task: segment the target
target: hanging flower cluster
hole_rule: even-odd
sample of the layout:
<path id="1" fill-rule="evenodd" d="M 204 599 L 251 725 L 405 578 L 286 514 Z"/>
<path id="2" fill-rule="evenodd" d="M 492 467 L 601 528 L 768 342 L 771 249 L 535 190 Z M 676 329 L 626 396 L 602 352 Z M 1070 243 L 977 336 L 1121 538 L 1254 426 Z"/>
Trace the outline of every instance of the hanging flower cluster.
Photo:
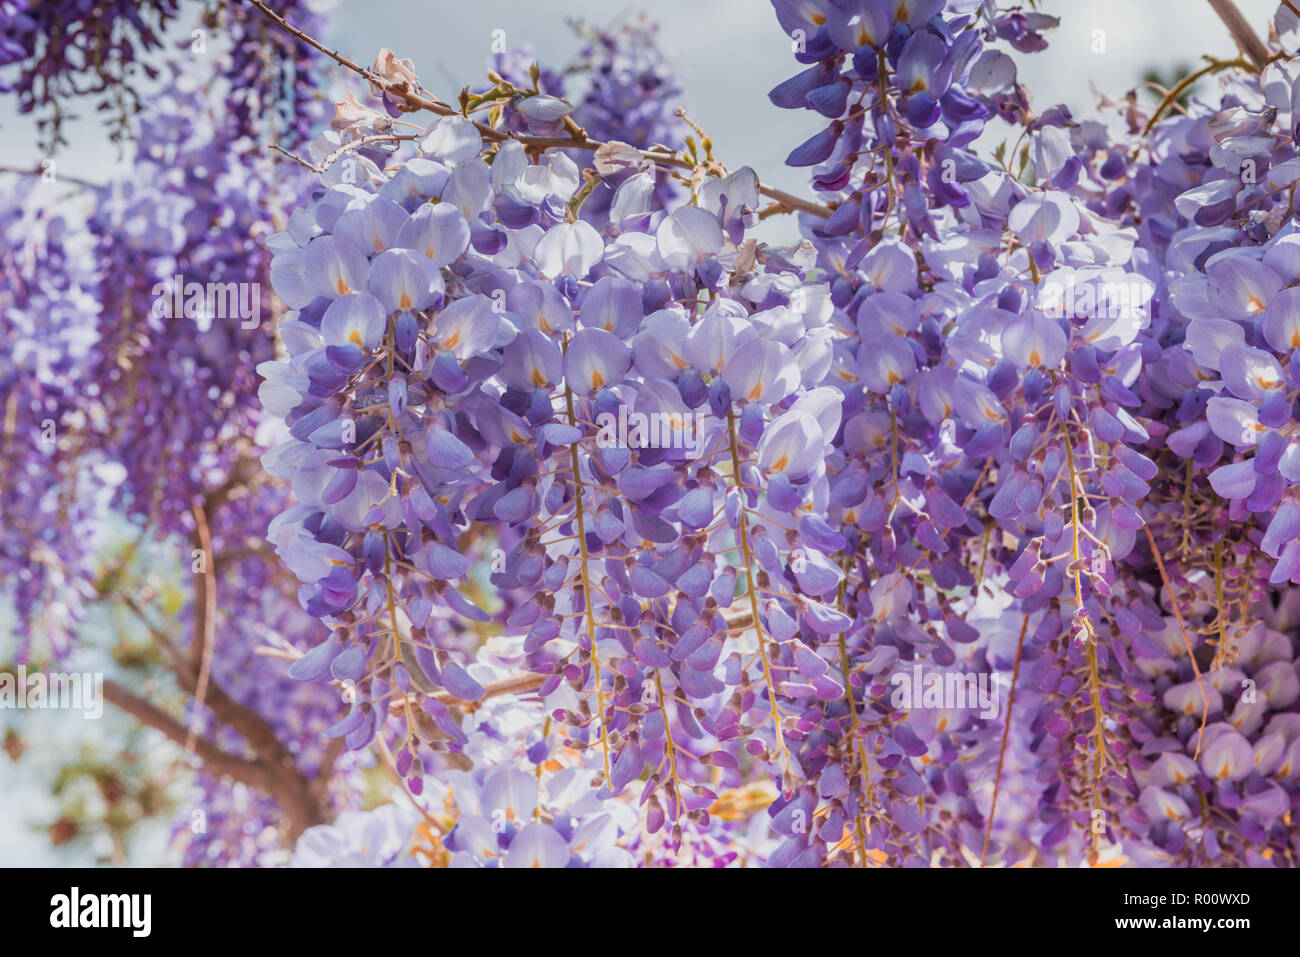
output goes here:
<path id="1" fill-rule="evenodd" d="M 1180 104 L 1184 83 L 1155 104 L 1129 96 L 1080 121 L 1062 106 L 1035 113 L 1010 54 L 1044 50 L 1054 18 L 976 0 L 772 0 L 796 71 L 769 98 L 814 132 L 786 160 L 809 173 L 810 199 L 770 188 L 750 166 L 729 167 L 679 105 L 681 91 L 645 24 L 585 33 L 577 71 L 546 70 L 522 47 L 496 53 L 486 85 L 447 103 L 422 85 L 416 62 L 384 48 L 369 67 L 329 54 L 362 78 L 319 123 L 307 119 L 316 25 L 311 9 L 240 22 L 280 37 L 277 86 L 294 85 L 291 131 L 318 133 L 278 182 L 249 145 L 272 100 L 236 85 L 225 141 L 201 128 L 198 91 L 178 81 L 141 138 L 141 182 L 106 192 L 88 222 L 103 266 L 83 265 L 58 220 L 19 209 L 5 217 L 4 325 L 26 344 L 0 383 L 24 430 L 48 415 L 74 433 L 0 482 L 6 503 L 49 516 L 57 493 L 76 503 L 41 544 L 54 558 L 17 579 L 25 618 L 88 577 L 56 559 L 76 530 L 110 506 L 162 531 L 264 556 L 225 564 L 221 585 L 252 623 L 215 648 L 211 676 L 294 753 L 296 776 L 263 803 L 201 778 L 220 833 L 190 842 L 187 861 L 277 862 L 272 832 L 287 811 L 298 866 L 675 866 L 1294 865 L 1300 852 L 1300 591 L 1300 239 L 1293 199 L 1300 172 L 1300 18 L 1283 4 L 1264 58 L 1207 61 L 1217 92 Z M 156 312 L 154 282 L 172 271 L 267 283 L 279 316 L 258 330 Z M 81 461 L 113 464 L 112 490 L 35 487 L 37 475 Z M 216 701 L 198 725 L 231 752 L 269 754 L 262 724 L 222 725 Z M 397 788 L 397 804 L 359 812 L 354 773 L 372 752 Z M 772 215 L 796 215 L 802 240 L 788 249 L 759 242 L 754 229 Z M 18 522 L 0 542 L 6 568 L 39 533 Z M 983 149 L 993 120 L 1010 125 L 1014 145 Z M 98 390 L 89 401 L 72 384 L 87 367 Z M 98 320 L 75 307 L 93 289 Z M 254 83 L 247 48 L 236 74 Z"/>

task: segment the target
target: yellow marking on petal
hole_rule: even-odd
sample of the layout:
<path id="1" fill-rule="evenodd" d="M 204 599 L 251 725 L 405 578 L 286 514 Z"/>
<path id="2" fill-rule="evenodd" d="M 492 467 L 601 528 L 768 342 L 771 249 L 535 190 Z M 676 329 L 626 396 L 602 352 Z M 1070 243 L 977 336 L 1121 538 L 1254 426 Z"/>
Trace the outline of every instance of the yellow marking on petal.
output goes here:
<path id="1" fill-rule="evenodd" d="M 534 386 L 541 387 L 545 386 L 547 382 L 540 369 L 534 368 L 531 373 L 530 380 Z"/>
<path id="2" fill-rule="evenodd" d="M 346 295 L 350 293 L 350 290 L 342 277 L 340 276 L 337 281 L 336 286 L 339 295 Z"/>
<path id="3" fill-rule="evenodd" d="M 788 456 L 782 456 L 772 467 L 775 472 L 783 472 L 787 466 L 788 460 Z"/>
<path id="4" fill-rule="evenodd" d="M 1166 807 L 1165 812 L 1167 817 L 1176 820 L 1180 817 L 1174 811 L 1172 807 Z"/>
<path id="5" fill-rule="evenodd" d="M 413 301 L 409 293 L 404 290 L 399 301 L 399 308 L 403 311 L 409 311 L 412 307 Z"/>
<path id="6" fill-rule="evenodd" d="M 426 247 L 424 251 L 426 256 L 431 259 L 436 258 L 436 251 L 432 245 Z"/>
<path id="7" fill-rule="evenodd" d="M 1262 375 L 1257 375 L 1256 380 L 1259 387 L 1263 389 L 1270 389 L 1280 387 L 1280 381 L 1268 379 Z"/>
<path id="8" fill-rule="evenodd" d="M 899 384 L 902 380 L 895 371 L 891 370 L 888 374 L 888 381 L 890 385 Z"/>
<path id="9" fill-rule="evenodd" d="M 810 19 L 813 24 L 819 26 L 824 25 L 827 19 L 825 14 L 818 12 L 810 13 Z"/>
<path id="10" fill-rule="evenodd" d="M 1264 311 L 1266 307 L 1264 303 L 1259 298 L 1252 294 L 1248 296 L 1247 308 L 1249 313 L 1254 314 Z"/>
<path id="11" fill-rule="evenodd" d="M 751 401 L 757 401 L 761 399 L 762 391 L 762 387 L 761 383 L 756 383 L 747 396 Z"/>
<path id="12" fill-rule="evenodd" d="M 1229 764 L 1225 758 L 1225 760 L 1222 767 L 1218 775 L 1219 779 L 1225 779 L 1229 777 L 1231 772 Z"/>
<path id="13" fill-rule="evenodd" d="M 1031 351 L 1030 360 L 1030 364 L 1036 366 L 1041 365 L 1041 359 L 1036 349 Z"/>
<path id="14" fill-rule="evenodd" d="M 452 349 L 459 342 L 460 334 L 458 332 L 452 334 L 443 344 L 444 349 Z"/>
<path id="15" fill-rule="evenodd" d="M 600 388 L 604 386 L 605 380 L 599 371 L 593 371 L 592 376 L 592 388 Z"/>
<path id="16" fill-rule="evenodd" d="M 359 331 L 353 330 L 349 335 L 348 340 L 360 347 L 365 347 Z"/>

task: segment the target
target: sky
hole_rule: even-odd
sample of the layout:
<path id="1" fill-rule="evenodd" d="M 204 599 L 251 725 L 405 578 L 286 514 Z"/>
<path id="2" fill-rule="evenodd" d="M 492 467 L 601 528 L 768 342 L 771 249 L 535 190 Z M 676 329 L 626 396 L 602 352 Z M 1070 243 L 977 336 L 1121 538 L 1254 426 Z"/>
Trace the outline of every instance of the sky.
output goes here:
<path id="1" fill-rule="evenodd" d="M 768 185 L 807 195 L 807 173 L 783 166 L 789 151 L 825 125 L 817 114 L 776 109 L 767 99 L 769 89 L 799 70 L 767 0 L 511 0 L 337 0 L 325 43 L 368 65 L 382 46 L 413 60 L 424 85 L 449 100 L 464 86 L 482 84 L 495 30 L 503 31 L 507 45 L 530 44 L 544 62 L 558 67 L 571 62 L 580 45 L 568 24 L 575 18 L 594 25 L 612 25 L 647 12 L 660 26 L 660 43 L 682 80 L 688 113 L 715 141 L 715 154 L 731 169 L 749 164 Z M 1041 11 L 1060 17 L 1060 27 L 1048 34 L 1049 51 L 1031 55 L 1016 54 L 1022 82 L 1033 91 L 1036 109 L 1063 102 L 1078 116 L 1086 114 L 1094 100 L 1090 89 L 1121 96 L 1151 68 L 1165 76 L 1197 66 L 1202 55 L 1235 56 L 1233 41 L 1205 0 L 1037 0 Z M 73 125 L 72 147 L 57 159 L 63 173 L 99 181 L 119 166 L 114 145 L 92 118 Z M 9 99 L 0 97 L 0 164 L 32 168 L 40 162 L 33 124 L 15 114 Z M 1278 0 L 1237 0 L 1239 8 L 1264 37 Z M 788 242 L 797 238 L 792 217 L 774 217 L 760 226 L 764 242 Z M 192 24 L 182 15 L 173 32 L 187 38 Z M 1001 136 L 996 129 L 980 140 L 990 150 Z M 185 4 L 192 17 L 198 5 Z"/>
<path id="2" fill-rule="evenodd" d="M 683 82 L 687 112 L 714 140 L 715 154 L 730 168 L 749 164 L 769 185 L 806 195 L 807 173 L 783 167 L 788 152 L 826 125 L 818 114 L 778 109 L 768 101 L 767 92 L 800 69 L 767 0 L 657 0 L 652 4 L 604 0 L 543 0 L 526 4 L 513 0 L 384 0 L 377 2 L 342 0 L 335 12 L 331 40 L 360 56 L 370 56 L 384 45 L 413 60 L 424 84 L 448 98 L 465 85 L 482 80 L 493 31 L 504 30 L 508 45 L 528 43 L 549 63 L 568 63 L 579 46 L 565 22 L 571 16 L 599 25 L 630 19 L 646 8 L 660 25 L 660 47 L 669 54 Z M 1039 0 L 1040 9 L 1061 19 L 1060 27 L 1048 34 L 1049 51 L 1034 55 L 1017 55 L 1022 79 L 1039 109 L 1061 101 L 1079 116 L 1094 103 L 1089 84 L 1108 94 L 1123 95 L 1151 67 L 1166 75 L 1176 68 L 1195 68 L 1202 54 L 1233 57 L 1235 45 L 1206 0 Z M 1263 37 L 1277 5 L 1277 0 L 1238 0 L 1240 9 Z M 1097 30 L 1104 31 L 1104 53 L 1094 53 Z M 403 40 L 413 36 L 425 38 L 415 44 Z"/>
<path id="3" fill-rule="evenodd" d="M 494 31 L 504 30 L 507 45 L 530 44 L 547 64 L 562 66 L 571 60 L 579 45 L 566 21 L 574 16 L 594 25 L 614 25 L 648 7 L 660 27 L 660 42 L 682 80 L 688 114 L 713 137 L 716 155 L 730 168 L 751 165 L 767 184 L 807 195 L 807 173 L 784 168 L 788 152 L 826 122 L 815 114 L 778 110 L 769 103 L 766 92 L 799 69 L 766 0 L 657 0 L 625 4 L 615 0 L 339 0 L 326 43 L 367 64 L 382 46 L 413 60 L 425 86 L 449 100 L 463 86 L 482 82 Z M 1196 67 L 1202 54 L 1233 57 L 1236 47 L 1205 0 L 1040 0 L 1039 9 L 1062 18 L 1045 54 L 1017 55 L 1022 82 L 1033 92 L 1036 109 L 1063 102 L 1078 116 L 1086 115 L 1093 100 L 1091 88 L 1121 96 L 1151 68 L 1164 76 Z M 38 805 L 39 790 L 34 780 L 15 782 L 13 769 L 0 757 L 0 864 L 17 857 L 28 863 L 50 863 L 39 840 L 24 827 L 22 808 Z M 101 182 L 122 165 L 106 133 L 92 117 L 69 126 L 71 146 L 57 157 L 61 173 Z M 0 165 L 32 169 L 44 158 L 37 150 L 34 123 L 16 115 L 11 99 L 0 96 Z M 1261 35 L 1266 35 L 1277 0 L 1238 0 L 1239 7 Z M 762 225 L 761 239 L 786 243 L 795 238 L 791 217 L 775 217 Z M 182 16 L 177 34 L 187 38 L 191 24 Z M 191 17 L 200 5 L 191 2 L 183 6 Z M 42 737 L 51 743 L 59 735 L 51 729 Z"/>

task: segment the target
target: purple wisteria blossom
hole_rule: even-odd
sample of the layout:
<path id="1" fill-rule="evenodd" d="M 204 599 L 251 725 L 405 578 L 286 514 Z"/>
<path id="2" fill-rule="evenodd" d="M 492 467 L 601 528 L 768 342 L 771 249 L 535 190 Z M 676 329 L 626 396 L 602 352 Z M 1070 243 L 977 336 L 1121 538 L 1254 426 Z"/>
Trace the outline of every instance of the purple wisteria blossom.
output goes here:
<path id="1" fill-rule="evenodd" d="M 578 30 L 582 49 L 570 69 L 548 68 L 528 45 L 494 46 L 487 79 L 445 99 L 430 88 L 434 57 L 418 45 L 381 50 L 327 96 L 317 90 L 319 9 L 285 3 L 295 34 L 251 5 L 221 20 L 244 40 L 196 79 L 173 61 L 139 133 L 133 174 L 53 207 L 6 179 L 0 221 L 0 327 L 14 347 L 0 363 L 5 452 L 0 567 L 20 623 L 14 659 L 73 656 L 93 608 L 106 602 L 152 638 L 186 698 L 184 733 L 118 688 L 117 699 L 191 749 L 203 829 L 175 821 L 185 864 L 490 868 L 635 867 L 1293 866 L 1300 854 L 1300 412 L 1300 235 L 1292 199 L 1300 174 L 1300 17 L 1282 7 L 1257 68 L 1211 59 L 1195 95 L 1109 99 L 1088 119 L 1029 99 L 1012 56 L 1045 50 L 1055 17 L 975 0 L 772 0 L 794 74 L 767 94 L 802 133 L 773 139 L 809 180 L 802 196 L 776 189 L 692 122 L 650 24 Z M 47 7 L 0 1 L 0 71 L 32 108 L 31 71 L 59 51 L 31 43 Z M 190 564 L 192 578 L 101 557 L 113 519 Z M 188 300 L 185 279 L 257 295 L 247 316 Z M 791 215 L 800 239 L 787 249 L 758 241 L 760 222 Z M 153 3 L 132 21 L 145 48 L 176 6 Z M 994 117 L 1012 129 L 1011 150 L 980 145 Z"/>

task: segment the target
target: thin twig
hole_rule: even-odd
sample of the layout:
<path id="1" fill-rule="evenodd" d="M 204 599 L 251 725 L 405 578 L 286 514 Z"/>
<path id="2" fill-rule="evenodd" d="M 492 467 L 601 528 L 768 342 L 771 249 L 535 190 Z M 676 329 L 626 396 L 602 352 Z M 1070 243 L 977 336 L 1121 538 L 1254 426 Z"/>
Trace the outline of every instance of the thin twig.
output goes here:
<path id="1" fill-rule="evenodd" d="M 1006 719 L 995 777 L 995 784 L 988 824 L 981 857 L 981 867 L 985 866 L 995 821 L 995 815 L 1000 789 L 1000 785 L 1012 722 L 1012 713 L 1024 642 L 1030 617 L 1027 613 L 1023 620 L 1019 635 L 1014 661 L 1013 672 L 1009 694 Z"/>
<path id="2" fill-rule="evenodd" d="M 438 692 L 431 696 L 444 704 L 473 708 L 488 699 L 507 694 L 525 694 L 539 688 L 547 679 L 547 675 L 538 673 L 526 672 L 488 683 L 484 688 L 484 693 L 480 698 L 473 700 L 461 699 L 446 691 Z M 262 656 L 290 661 L 295 661 L 306 653 L 294 647 L 279 647 L 264 645 L 256 648 L 255 653 Z M 330 684 L 342 684 L 337 681 Z"/>
<path id="3" fill-rule="evenodd" d="M 422 91 L 412 91 L 405 82 L 385 80 L 344 55 L 328 48 L 274 12 L 261 0 L 247 0 L 280 27 L 296 38 L 361 76 L 378 88 L 415 110 L 424 110 L 440 116 L 462 116 L 462 112 Z M 569 136 L 532 136 L 503 131 L 474 120 L 469 120 L 485 140 L 493 142 L 517 141 L 529 149 L 572 148 L 593 152 L 608 144 L 589 137 L 583 129 L 570 121 L 567 125 Z M 761 183 L 757 187 L 760 194 L 793 211 L 805 212 L 823 218 L 829 218 L 833 211 L 831 207 L 805 199 Z M 693 171 L 698 164 L 679 152 L 636 149 L 641 159 L 652 163 Z"/>
<path id="4" fill-rule="evenodd" d="M 268 145 L 268 149 L 275 151 L 295 161 L 315 173 L 323 174 L 343 155 L 375 142 L 389 142 L 412 141 L 420 138 L 413 134 L 375 134 L 361 137 L 348 141 L 330 154 L 318 165 L 314 165 L 275 144 Z"/>
<path id="5" fill-rule="evenodd" d="M 1209 701 L 1198 664 L 1195 659 L 1187 631 L 1158 547 L 1149 526 L 1143 527 L 1156 563 L 1191 662 L 1197 684 L 1203 700 L 1203 710 L 1197 746 L 1193 758 L 1196 759 L 1199 755 L 1208 717 Z"/>
<path id="6" fill-rule="evenodd" d="M 268 144 L 267 149 L 280 154 L 287 158 L 296 162 L 307 169 L 313 172 L 319 173 L 320 171 L 315 165 L 305 160 L 277 144 Z"/>
<path id="7" fill-rule="evenodd" d="M 104 184 L 100 184 L 76 177 L 61 174 L 56 171 L 50 185 L 55 185 L 62 181 L 95 190 L 102 190 L 107 188 Z M 12 173 L 22 175 L 45 177 L 47 171 L 40 168 L 29 169 L 0 164 L 0 173 Z"/>

